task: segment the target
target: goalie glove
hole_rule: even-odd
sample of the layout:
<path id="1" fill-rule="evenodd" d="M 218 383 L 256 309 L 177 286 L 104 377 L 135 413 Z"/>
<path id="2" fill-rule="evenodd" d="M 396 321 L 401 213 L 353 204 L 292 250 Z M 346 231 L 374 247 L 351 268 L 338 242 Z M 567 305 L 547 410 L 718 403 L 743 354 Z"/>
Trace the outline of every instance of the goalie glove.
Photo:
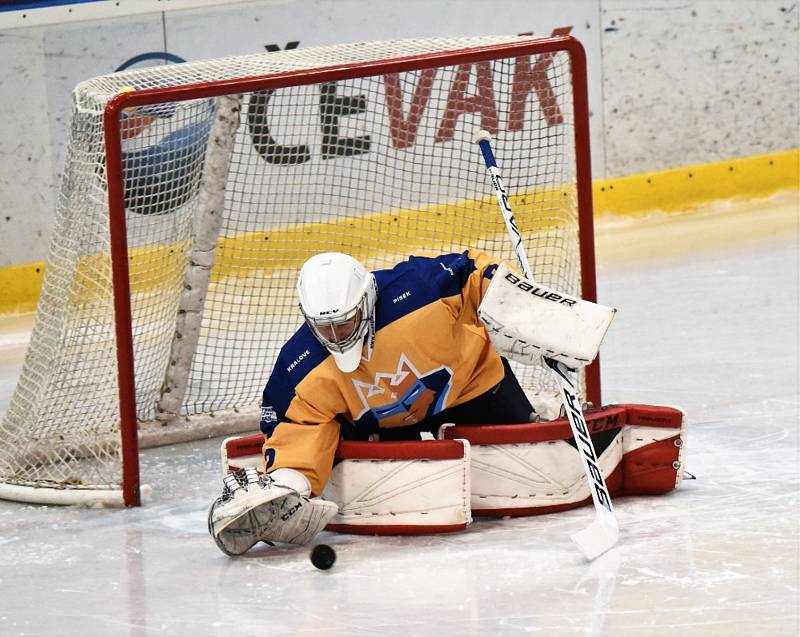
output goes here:
<path id="1" fill-rule="evenodd" d="M 593 362 L 616 310 L 580 299 L 530 281 L 514 273 L 504 264 L 499 265 L 477 311 L 486 329 L 491 342 L 498 353 L 514 361 L 530 365 L 537 364 L 542 356 L 560 361 L 569 368 L 579 368 Z"/>
<path id="2" fill-rule="evenodd" d="M 261 541 L 271 544 L 278 542 L 297 544 L 307 544 L 338 512 L 337 504 L 318 498 L 309 498 L 301 495 L 293 489 L 276 483 L 269 475 L 259 475 L 255 469 L 250 467 L 225 475 L 222 495 L 212 504 L 208 516 L 208 528 L 218 547 L 225 553 L 232 556 L 241 555 Z"/>

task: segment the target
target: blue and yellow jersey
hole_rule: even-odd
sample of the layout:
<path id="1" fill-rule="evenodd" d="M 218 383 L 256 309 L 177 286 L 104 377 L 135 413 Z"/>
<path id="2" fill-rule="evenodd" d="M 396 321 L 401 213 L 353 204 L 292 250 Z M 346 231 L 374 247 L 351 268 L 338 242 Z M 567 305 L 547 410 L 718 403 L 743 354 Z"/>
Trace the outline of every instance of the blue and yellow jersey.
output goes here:
<path id="1" fill-rule="evenodd" d="M 339 421 L 342 417 L 364 431 L 416 424 L 445 409 L 476 398 L 501 381 L 505 371 L 476 312 L 498 263 L 480 251 L 471 250 L 430 258 L 413 256 L 391 269 L 374 272 L 379 292 L 375 309 L 375 336 L 371 356 L 366 344 L 359 367 L 352 374 L 340 371 L 328 351 L 318 341 L 305 323 L 282 348 L 263 394 L 260 426 L 266 438 L 263 450 L 267 472 L 282 467 L 297 469 L 309 477 L 314 495 L 319 495 L 328 479 L 340 437 Z"/>

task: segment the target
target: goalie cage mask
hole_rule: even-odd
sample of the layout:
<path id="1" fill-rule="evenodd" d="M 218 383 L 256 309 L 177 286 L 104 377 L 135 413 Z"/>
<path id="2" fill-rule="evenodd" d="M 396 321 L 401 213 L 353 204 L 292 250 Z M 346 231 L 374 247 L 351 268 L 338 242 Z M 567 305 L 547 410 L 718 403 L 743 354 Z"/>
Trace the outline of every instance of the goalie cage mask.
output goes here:
<path id="1" fill-rule="evenodd" d="M 332 355 L 339 370 L 348 373 L 354 371 L 359 366 L 364 337 L 373 323 L 373 317 L 377 296 L 377 288 L 374 276 L 356 260 L 348 255 L 340 253 L 321 253 L 309 259 L 301 269 L 297 286 L 301 312 L 315 337 Z"/>

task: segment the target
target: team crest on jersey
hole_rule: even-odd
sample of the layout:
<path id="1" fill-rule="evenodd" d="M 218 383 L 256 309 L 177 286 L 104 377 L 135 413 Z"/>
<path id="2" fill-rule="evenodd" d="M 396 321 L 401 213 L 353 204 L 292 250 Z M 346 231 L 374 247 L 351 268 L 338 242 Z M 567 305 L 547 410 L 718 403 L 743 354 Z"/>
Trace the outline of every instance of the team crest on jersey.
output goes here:
<path id="1" fill-rule="evenodd" d="M 367 412 L 371 412 L 382 428 L 415 425 L 427 417 L 442 411 L 446 405 L 446 401 L 452 382 L 452 372 L 446 365 L 424 373 L 419 372 L 406 355 L 401 353 L 395 372 L 377 372 L 372 383 L 356 380 L 352 381 L 361 400 L 363 409 L 355 418 L 360 420 Z"/>

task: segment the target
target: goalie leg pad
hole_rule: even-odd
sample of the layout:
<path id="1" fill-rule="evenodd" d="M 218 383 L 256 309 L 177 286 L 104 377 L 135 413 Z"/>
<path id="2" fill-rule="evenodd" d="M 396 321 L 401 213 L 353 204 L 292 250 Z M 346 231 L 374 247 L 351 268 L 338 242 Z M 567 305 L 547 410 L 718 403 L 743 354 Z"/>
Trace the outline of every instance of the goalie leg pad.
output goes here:
<path id="1" fill-rule="evenodd" d="M 261 541 L 269 543 L 282 542 L 297 544 L 306 544 L 319 532 L 338 511 L 336 504 L 319 498 L 308 498 L 287 487 L 277 484 L 268 476 L 259 476 L 254 467 L 227 474 L 224 480 L 223 494 L 212 505 L 209 511 L 208 522 L 209 531 L 218 547 L 225 553 L 233 556 L 242 554 Z"/>
<path id="2" fill-rule="evenodd" d="M 561 418 L 547 423 L 510 425 L 450 426 L 440 433 L 445 438 L 466 438 L 471 444 L 472 468 L 472 512 L 479 516 L 512 516 L 540 514 L 574 508 L 590 502 L 590 492 L 575 447 L 571 445 L 572 435 L 566 419 Z M 606 407 L 586 413 L 586 418 L 598 455 L 598 463 L 612 495 L 648 495 L 665 493 L 677 487 L 681 482 L 685 438 L 683 413 L 676 408 L 633 405 L 619 405 Z"/>
<path id="3" fill-rule="evenodd" d="M 341 441 L 336 454 L 336 463 L 322 496 L 338 505 L 339 511 L 329 522 L 328 530 L 347 533 L 378 535 L 410 535 L 460 531 L 471 522 L 470 497 L 469 443 L 460 441 L 379 442 Z M 261 461 L 262 434 L 228 438 L 222 443 L 221 452 L 223 474 L 249 467 L 257 467 Z"/>
<path id="4" fill-rule="evenodd" d="M 649 495 L 666 493 L 680 486 L 684 471 L 686 449 L 685 414 L 679 409 L 665 408 L 661 410 L 651 407 L 638 406 L 630 411 L 629 422 L 625 428 L 624 453 L 622 469 L 623 477 L 621 495 Z"/>
<path id="5" fill-rule="evenodd" d="M 337 462 L 322 496 L 337 503 L 339 511 L 328 526 L 329 530 L 351 533 L 377 535 L 409 535 L 460 531 L 471 522 L 470 497 L 469 444 L 462 440 L 448 441 L 428 441 L 374 442 L 342 441 L 337 451 Z"/>
<path id="6" fill-rule="evenodd" d="M 443 453 L 433 441 L 396 443 L 341 441 L 332 477 L 323 496 L 339 505 L 341 512 L 330 518 L 329 530 L 368 534 L 415 534 L 463 530 L 473 514 L 484 516 L 514 516 L 538 514 L 574 508 L 590 500 L 576 449 L 565 441 L 573 439 L 567 419 L 561 417 L 550 422 L 512 425 L 445 425 L 439 436 L 462 446 Z M 685 463 L 685 416 L 679 408 L 639 405 L 613 405 L 585 412 L 587 427 L 593 432 L 600 463 L 612 496 L 667 493 L 680 485 Z M 227 439 L 222 446 L 223 471 L 259 465 L 263 435 Z M 601 441 L 596 433 L 620 431 L 611 441 Z"/>

